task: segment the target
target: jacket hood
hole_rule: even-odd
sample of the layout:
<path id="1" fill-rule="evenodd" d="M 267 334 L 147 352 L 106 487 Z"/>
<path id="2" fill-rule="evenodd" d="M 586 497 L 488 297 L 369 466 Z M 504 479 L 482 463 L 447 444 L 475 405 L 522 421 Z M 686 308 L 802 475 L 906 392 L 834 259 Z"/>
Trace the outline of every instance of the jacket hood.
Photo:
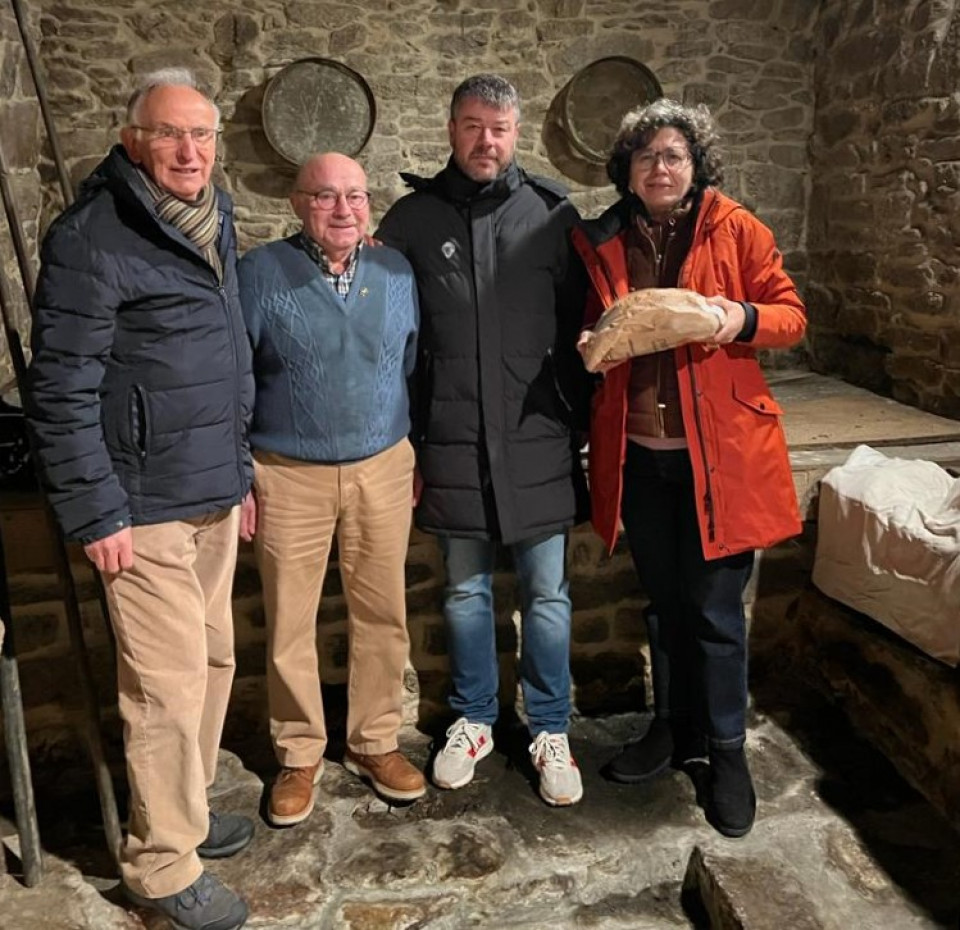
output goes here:
<path id="1" fill-rule="evenodd" d="M 456 202 L 466 202 L 478 199 L 506 199 L 523 184 L 524 174 L 514 160 L 498 177 L 486 182 L 477 182 L 470 178 L 460 169 L 451 156 L 443 170 L 429 179 L 409 173 L 400 173 L 401 178 L 415 191 L 433 190 L 446 199 Z"/>
<path id="2" fill-rule="evenodd" d="M 595 248 L 610 240 L 628 226 L 632 215 L 636 209 L 636 196 L 631 194 L 614 203 L 596 219 L 582 222 L 581 227 L 587 238 Z M 723 194 L 715 188 L 708 188 L 703 191 L 701 204 L 699 208 L 698 227 L 702 225 L 707 228 L 720 222 L 736 211 L 745 209 L 741 204 Z"/>

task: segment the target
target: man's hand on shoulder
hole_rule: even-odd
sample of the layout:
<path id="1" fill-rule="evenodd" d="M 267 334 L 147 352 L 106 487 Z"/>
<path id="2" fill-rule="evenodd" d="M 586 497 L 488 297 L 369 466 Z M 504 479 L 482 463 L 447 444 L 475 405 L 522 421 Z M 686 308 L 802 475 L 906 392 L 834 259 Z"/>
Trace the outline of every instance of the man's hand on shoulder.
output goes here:
<path id="1" fill-rule="evenodd" d="M 108 574 L 116 574 L 133 566 L 134 555 L 132 529 L 127 527 L 109 536 L 84 545 L 85 554 L 99 571 Z"/>

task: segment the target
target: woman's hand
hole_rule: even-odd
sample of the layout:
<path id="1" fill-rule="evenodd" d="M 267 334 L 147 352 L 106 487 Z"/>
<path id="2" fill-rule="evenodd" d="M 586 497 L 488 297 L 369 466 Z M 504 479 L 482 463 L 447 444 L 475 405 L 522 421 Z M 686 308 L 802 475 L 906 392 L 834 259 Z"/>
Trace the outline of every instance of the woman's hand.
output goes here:
<path id="1" fill-rule="evenodd" d="M 703 343 L 706 348 L 714 349 L 734 341 L 743 329 L 746 321 L 746 316 L 743 306 L 739 303 L 718 295 L 705 298 L 709 304 L 719 307 L 724 312 L 724 320 L 720 328 L 711 339 Z"/>

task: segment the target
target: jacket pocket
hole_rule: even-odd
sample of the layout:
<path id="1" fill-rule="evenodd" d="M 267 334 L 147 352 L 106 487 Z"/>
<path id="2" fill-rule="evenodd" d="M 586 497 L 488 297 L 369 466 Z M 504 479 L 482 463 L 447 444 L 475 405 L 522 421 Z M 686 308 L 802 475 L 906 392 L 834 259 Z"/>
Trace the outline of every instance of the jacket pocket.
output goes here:
<path id="1" fill-rule="evenodd" d="M 149 446 L 149 435 L 150 431 L 149 416 L 146 393 L 142 385 L 136 384 L 131 387 L 128 399 L 128 415 L 131 441 L 136 451 L 138 457 L 142 462 L 146 459 Z"/>
<path id="2" fill-rule="evenodd" d="M 740 403 L 761 415 L 776 416 L 782 416 L 783 411 L 779 404 L 775 401 L 765 383 L 752 385 L 742 385 L 735 383 L 733 387 L 734 398 Z"/>
<path id="3" fill-rule="evenodd" d="M 562 386 L 557 361 L 552 347 L 547 349 L 546 359 L 557 401 L 557 411 L 561 420 L 565 426 L 572 427 L 574 419 L 574 407 Z"/>

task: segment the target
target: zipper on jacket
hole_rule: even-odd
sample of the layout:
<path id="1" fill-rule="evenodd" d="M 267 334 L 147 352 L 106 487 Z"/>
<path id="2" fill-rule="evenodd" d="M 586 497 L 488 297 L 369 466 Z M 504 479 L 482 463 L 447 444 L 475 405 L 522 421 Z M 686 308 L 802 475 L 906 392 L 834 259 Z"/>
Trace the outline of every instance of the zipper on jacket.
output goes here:
<path id="1" fill-rule="evenodd" d="M 560 384 L 556 362 L 554 354 L 553 347 L 548 347 L 546 353 L 547 361 L 550 367 L 553 382 L 556 395 L 567 413 L 572 419 L 573 413 L 573 409 L 567 398 Z"/>
<path id="2" fill-rule="evenodd" d="M 661 374 L 662 354 L 658 352 L 655 356 L 656 364 L 656 385 L 655 412 L 657 433 L 658 437 L 662 438 L 666 436 L 665 422 L 665 416 L 666 404 L 660 400 L 662 387 L 661 382 Z"/>
<path id="3" fill-rule="evenodd" d="M 665 286 L 663 280 L 664 263 L 671 243 L 673 241 L 676 229 L 676 219 L 672 217 L 666 221 L 667 228 L 665 234 L 663 224 L 658 225 L 662 236 L 659 248 L 657 243 L 650 237 L 653 244 L 657 276 L 657 284 L 659 288 Z"/>
<path id="4" fill-rule="evenodd" d="M 133 384 L 129 414 L 132 441 L 136 449 L 138 459 L 142 462 L 147 458 L 147 438 L 149 434 L 148 413 L 145 393 L 141 384 Z"/>
<path id="5" fill-rule="evenodd" d="M 647 226 L 642 224 L 641 228 L 652 246 L 655 263 L 656 273 L 656 282 L 658 287 L 664 287 L 663 275 L 665 260 L 676 231 L 676 220 L 673 216 L 666 221 L 666 232 L 664 232 L 664 224 L 657 224 L 662 238 L 659 245 Z M 656 360 L 654 412 L 657 435 L 660 439 L 666 436 L 665 418 L 666 404 L 661 401 L 662 393 L 662 354 L 656 353 Z"/>
<path id="6" fill-rule="evenodd" d="M 430 349 L 424 348 L 418 361 L 417 370 L 414 376 L 416 385 L 415 409 L 416 419 L 412 425 L 418 444 L 426 442 L 430 407 L 430 398 L 432 393 L 434 376 L 434 356 Z"/>
<path id="7" fill-rule="evenodd" d="M 234 322 L 230 309 L 230 305 L 224 285 L 219 284 L 217 289 L 222 301 L 227 322 L 238 390 L 234 391 L 234 406 L 237 441 L 236 445 L 240 495 L 241 502 L 245 494 L 244 489 L 246 477 L 244 466 L 243 443 L 244 422 L 243 413 L 240 402 L 239 377 L 240 371 L 237 347 L 237 339 Z"/>
<path id="8" fill-rule="evenodd" d="M 703 503 L 707 516 L 708 541 L 712 543 L 715 539 L 715 514 L 710 473 L 710 467 L 706 452 L 704 440 L 697 382 L 691 352 L 687 347 L 687 366 L 690 380 L 695 419 L 697 428 L 699 452 L 702 464 L 706 487 Z"/>
<path id="9" fill-rule="evenodd" d="M 715 542 L 716 534 L 715 513 L 710 468 L 703 437 L 703 427 L 698 394 L 698 386 L 695 374 L 691 350 L 687 347 L 686 354 L 693 406 L 698 438 L 698 443 L 706 487 L 703 499 L 703 504 L 707 517 L 708 542 Z M 692 257 L 704 239 L 711 224 L 711 215 L 717 206 L 717 199 L 713 199 L 706 211 L 702 210 L 695 227 L 691 244 L 678 276 L 678 286 L 684 288 L 690 287 L 689 279 Z"/>

